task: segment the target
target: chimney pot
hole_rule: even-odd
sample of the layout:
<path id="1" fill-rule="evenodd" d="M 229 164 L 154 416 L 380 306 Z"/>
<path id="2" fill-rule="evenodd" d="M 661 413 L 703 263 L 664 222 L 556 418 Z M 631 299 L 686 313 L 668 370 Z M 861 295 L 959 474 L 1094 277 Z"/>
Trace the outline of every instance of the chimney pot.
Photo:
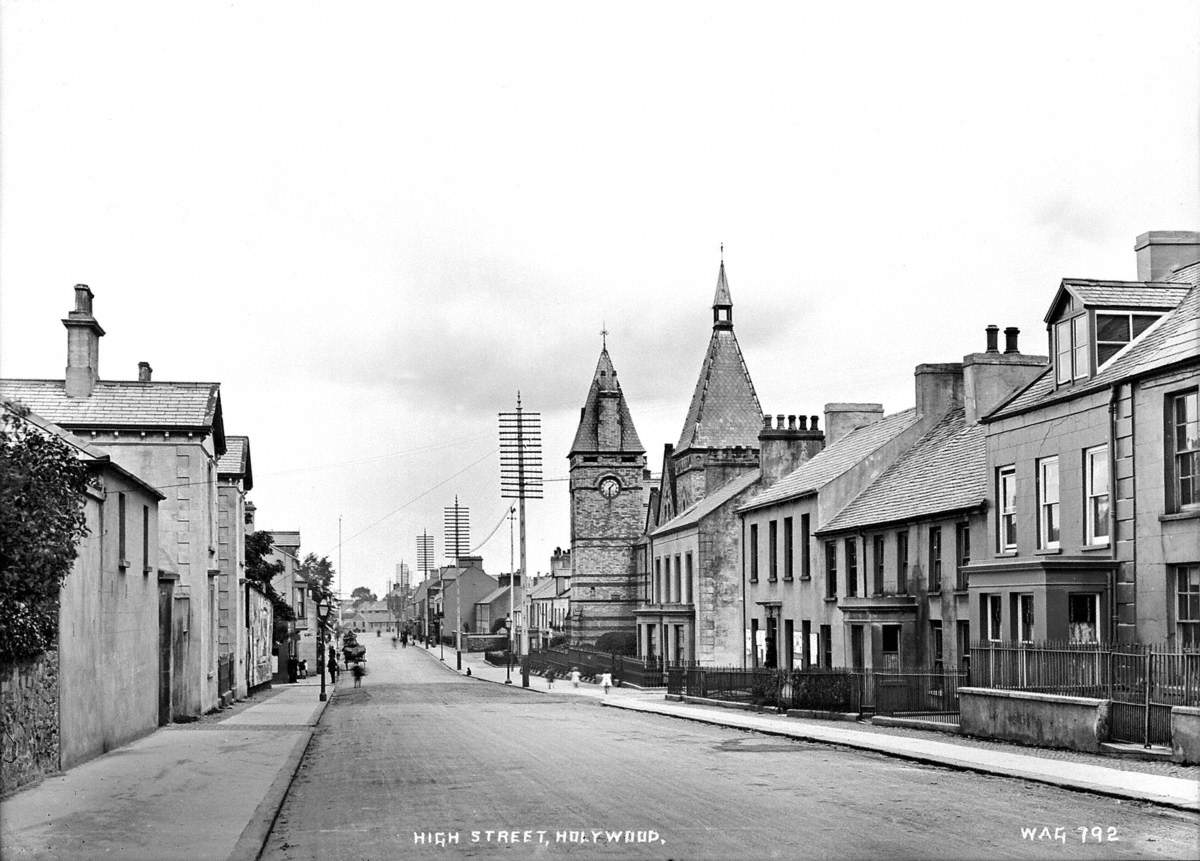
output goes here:
<path id="1" fill-rule="evenodd" d="M 763 430 L 771 430 L 772 426 L 772 417 L 768 414 L 763 414 Z"/>
<path id="2" fill-rule="evenodd" d="M 147 382 L 151 381 L 152 373 L 152 369 L 149 363 L 145 361 L 138 362 L 138 380 L 141 382 Z"/>
<path id="3" fill-rule="evenodd" d="M 776 416 L 776 428 L 779 430 L 785 430 L 785 417 L 782 413 Z"/>
<path id="4" fill-rule="evenodd" d="M 993 324 L 987 326 L 985 330 L 986 334 L 986 352 L 991 353 L 998 353 L 998 339 L 999 327 Z"/>
<path id="5" fill-rule="evenodd" d="M 92 312 L 92 304 L 93 294 L 87 284 L 78 284 L 74 286 L 75 296 L 75 310 L 90 315 Z"/>
<path id="6" fill-rule="evenodd" d="M 796 415 L 788 415 L 787 419 L 788 421 L 788 431 L 796 431 Z"/>
<path id="7" fill-rule="evenodd" d="M 819 417 L 815 415 L 810 417 L 810 430 L 814 431 L 818 431 L 818 421 Z"/>
<path id="8" fill-rule="evenodd" d="M 802 415 L 798 416 L 798 425 L 797 430 L 803 431 L 807 429 L 807 417 Z"/>
<path id="9" fill-rule="evenodd" d="M 1018 344 L 1019 327 L 1005 327 L 1004 331 L 1006 340 L 1005 351 L 1006 354 L 1010 354 L 1019 353 Z"/>

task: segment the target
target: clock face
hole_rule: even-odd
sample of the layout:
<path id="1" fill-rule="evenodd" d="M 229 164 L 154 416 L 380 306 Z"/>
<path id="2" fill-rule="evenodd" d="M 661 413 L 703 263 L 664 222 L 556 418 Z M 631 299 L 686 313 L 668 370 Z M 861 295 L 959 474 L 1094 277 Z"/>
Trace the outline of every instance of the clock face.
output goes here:
<path id="1" fill-rule="evenodd" d="M 604 497 L 611 500 L 620 492 L 621 488 L 620 482 L 614 477 L 610 476 L 602 479 L 599 485 L 599 490 Z"/>

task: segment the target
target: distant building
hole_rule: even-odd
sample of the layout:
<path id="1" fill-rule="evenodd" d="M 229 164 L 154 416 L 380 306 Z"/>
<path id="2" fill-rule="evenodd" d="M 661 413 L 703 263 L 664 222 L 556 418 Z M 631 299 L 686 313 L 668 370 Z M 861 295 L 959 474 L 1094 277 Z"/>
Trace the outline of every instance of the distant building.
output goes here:
<path id="1" fill-rule="evenodd" d="M 433 587 L 437 587 L 436 603 L 438 618 L 441 624 L 441 636 L 454 639 L 456 630 L 466 633 L 477 633 L 475 626 L 475 604 L 497 589 L 499 582 L 484 571 L 482 556 L 461 556 L 456 558 L 455 565 L 442 567 L 433 573 Z"/>
<path id="2" fill-rule="evenodd" d="M 220 570 L 218 589 L 218 694 L 223 703 L 246 697 L 249 686 L 248 662 L 249 658 L 247 599 L 245 580 L 246 496 L 253 487 L 249 437 L 231 435 L 226 437 L 227 449 L 217 462 L 218 493 L 218 563 Z"/>

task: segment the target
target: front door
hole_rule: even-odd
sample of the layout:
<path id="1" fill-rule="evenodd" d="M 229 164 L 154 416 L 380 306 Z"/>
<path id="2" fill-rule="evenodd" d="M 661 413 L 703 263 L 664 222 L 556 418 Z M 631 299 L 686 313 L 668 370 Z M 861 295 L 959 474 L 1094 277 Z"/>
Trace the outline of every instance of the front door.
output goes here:
<path id="1" fill-rule="evenodd" d="M 160 726 L 169 724 L 171 720 L 172 633 L 173 581 L 160 581 L 158 585 L 159 589 L 159 639 L 158 710 L 158 722 Z"/>

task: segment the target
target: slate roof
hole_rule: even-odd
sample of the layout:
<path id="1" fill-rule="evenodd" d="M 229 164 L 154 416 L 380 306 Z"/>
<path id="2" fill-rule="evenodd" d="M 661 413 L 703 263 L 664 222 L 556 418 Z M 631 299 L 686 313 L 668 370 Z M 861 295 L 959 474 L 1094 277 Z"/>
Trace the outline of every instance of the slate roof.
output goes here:
<path id="1" fill-rule="evenodd" d="M 64 380 L 30 380 L 0 379 L 0 395 L 21 403 L 54 422 L 68 428 L 120 428 L 208 431 L 221 424 L 219 383 L 203 382 L 177 382 L 97 381 L 90 396 L 74 398 L 66 396 Z"/>
<path id="2" fill-rule="evenodd" d="M 602 392 L 615 393 L 618 399 L 618 412 L 621 436 L 617 449 L 604 449 L 644 455 L 645 450 L 636 431 L 631 415 L 606 347 L 601 352 L 585 404 L 581 411 L 578 428 L 568 456 L 578 453 L 599 453 L 601 449 L 598 438 L 599 402 Z"/>
<path id="3" fill-rule="evenodd" d="M 720 448 L 738 446 L 758 448 L 758 433 L 762 426 L 762 409 L 730 323 L 714 327 L 680 437 L 675 449 L 677 453 L 694 448 Z M 722 261 L 714 307 L 733 307 Z"/>
<path id="4" fill-rule="evenodd" d="M 475 602 L 477 604 L 490 604 L 502 597 L 507 595 L 509 588 L 506 584 L 497 588 L 483 598 Z"/>
<path id="5" fill-rule="evenodd" d="M 1014 397 L 984 418 L 986 422 L 1049 404 L 1067 400 L 1108 387 L 1119 381 L 1188 359 L 1200 358 L 1200 284 L 1191 287 L 1177 307 L 1154 323 L 1142 335 L 1114 357 L 1105 368 L 1093 377 L 1056 389 L 1054 384 L 1053 369 L 1049 368 Z"/>
<path id="6" fill-rule="evenodd" d="M 694 525 L 706 516 L 751 486 L 761 478 L 761 470 L 752 470 L 730 481 L 687 508 L 676 516 L 653 531 L 652 535 L 657 536 Z"/>
<path id="7" fill-rule="evenodd" d="M 1167 282 L 1194 285 L 1200 282 L 1200 260 L 1195 262 L 1175 269 L 1168 277 Z"/>
<path id="8" fill-rule="evenodd" d="M 856 497 L 820 531 L 833 532 L 925 517 L 982 505 L 987 497 L 986 431 L 981 425 L 967 425 L 964 409 L 952 411 Z"/>
<path id="9" fill-rule="evenodd" d="M 249 441 L 247 436 L 226 436 L 226 451 L 217 461 L 218 477 L 242 478 L 245 490 L 251 490 L 253 486 Z"/>
<path id="10" fill-rule="evenodd" d="M 1146 308 L 1166 310 L 1175 307 L 1187 292 L 1187 288 L 1163 282 L 1141 282 L 1105 281 L 1089 279 L 1063 279 L 1062 286 L 1087 306 Z"/>
<path id="11" fill-rule="evenodd" d="M 876 422 L 859 428 L 840 438 L 766 490 L 753 498 L 739 510 L 745 511 L 814 492 L 856 465 L 867 456 L 913 425 L 917 420 L 916 408 L 911 408 L 883 418 Z"/>
<path id="12" fill-rule="evenodd" d="M 556 584 L 553 578 L 549 578 L 541 581 L 534 585 L 527 595 L 532 600 L 539 600 L 557 597 L 555 592 Z"/>

